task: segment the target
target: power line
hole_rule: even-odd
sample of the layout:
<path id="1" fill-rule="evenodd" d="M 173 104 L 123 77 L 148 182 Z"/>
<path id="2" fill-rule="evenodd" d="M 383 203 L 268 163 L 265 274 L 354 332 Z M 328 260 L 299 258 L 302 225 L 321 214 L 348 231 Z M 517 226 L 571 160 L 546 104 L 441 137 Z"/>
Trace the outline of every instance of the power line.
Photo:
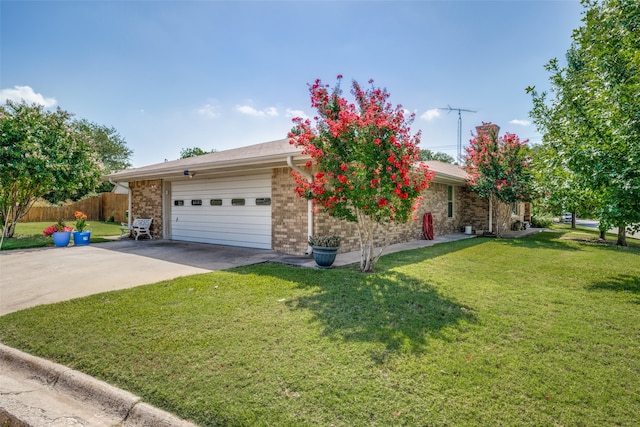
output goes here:
<path id="1" fill-rule="evenodd" d="M 462 121 L 461 112 L 466 112 L 475 113 L 478 111 L 467 109 L 451 107 L 449 104 L 446 108 L 438 108 L 441 110 L 446 110 L 449 112 L 454 111 L 458 111 L 458 119 L 457 142 L 457 161 L 462 163 Z"/>

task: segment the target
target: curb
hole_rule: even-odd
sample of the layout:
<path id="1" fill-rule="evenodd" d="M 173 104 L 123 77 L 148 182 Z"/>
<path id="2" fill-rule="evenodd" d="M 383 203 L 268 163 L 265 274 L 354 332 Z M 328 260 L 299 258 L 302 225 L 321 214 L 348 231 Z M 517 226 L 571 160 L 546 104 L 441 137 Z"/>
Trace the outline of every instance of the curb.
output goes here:
<path id="1" fill-rule="evenodd" d="M 92 405 L 108 416 L 121 420 L 123 426 L 135 427 L 160 426 L 194 427 L 194 424 L 180 419 L 169 413 L 142 402 L 140 397 L 85 374 L 64 366 L 23 352 L 0 343 L 0 363 L 17 372 L 26 380 L 35 381 L 46 386 L 53 391 L 66 395 L 77 401 L 80 406 Z M 8 422 L 12 425 L 19 426 L 32 426 L 29 421 L 21 419 L 19 414 L 12 414 L 0 407 L 0 423 Z M 28 402 L 33 405 L 39 402 Z"/>

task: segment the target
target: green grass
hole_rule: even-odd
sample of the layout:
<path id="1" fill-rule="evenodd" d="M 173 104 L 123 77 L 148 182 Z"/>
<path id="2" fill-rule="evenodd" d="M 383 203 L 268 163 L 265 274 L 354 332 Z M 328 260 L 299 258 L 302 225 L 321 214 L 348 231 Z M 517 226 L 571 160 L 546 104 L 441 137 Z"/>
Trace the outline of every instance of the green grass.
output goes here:
<path id="1" fill-rule="evenodd" d="M 450 426 L 637 425 L 640 414 L 640 256 L 638 242 L 626 249 L 571 240 L 596 233 L 555 231 L 520 240 L 478 238 L 385 256 L 379 261 L 377 274 L 362 275 L 353 268 L 319 270 L 264 264 L 193 276 L 26 310 L 0 317 L 0 342 L 73 367 L 142 396 L 144 400 L 203 426 Z"/>
<path id="2" fill-rule="evenodd" d="M 53 246 L 53 239 L 42 235 L 43 230 L 47 227 L 55 223 L 55 221 L 50 222 L 41 222 L 17 223 L 13 238 L 7 239 L 5 238 L 2 244 L 2 250 L 25 249 L 38 247 Z M 94 243 L 108 241 L 104 236 L 118 236 L 121 234 L 120 229 L 121 225 L 118 223 L 113 223 L 94 221 L 90 221 L 88 229 L 92 232 L 90 241 Z M 67 225 L 74 226 L 71 221 Z"/>

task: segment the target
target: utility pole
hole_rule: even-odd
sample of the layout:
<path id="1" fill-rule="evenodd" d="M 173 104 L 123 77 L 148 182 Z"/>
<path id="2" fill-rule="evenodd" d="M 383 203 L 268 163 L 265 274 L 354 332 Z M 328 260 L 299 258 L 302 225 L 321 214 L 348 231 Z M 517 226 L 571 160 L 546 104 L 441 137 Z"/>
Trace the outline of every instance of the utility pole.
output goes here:
<path id="1" fill-rule="evenodd" d="M 476 113 L 477 111 L 466 109 L 460 108 L 456 108 L 449 106 L 445 108 L 438 108 L 441 110 L 446 110 L 449 112 L 454 111 L 458 111 L 458 118 L 457 141 L 457 160 L 461 165 L 463 160 L 462 151 L 462 121 L 461 112 L 465 112 Z"/>

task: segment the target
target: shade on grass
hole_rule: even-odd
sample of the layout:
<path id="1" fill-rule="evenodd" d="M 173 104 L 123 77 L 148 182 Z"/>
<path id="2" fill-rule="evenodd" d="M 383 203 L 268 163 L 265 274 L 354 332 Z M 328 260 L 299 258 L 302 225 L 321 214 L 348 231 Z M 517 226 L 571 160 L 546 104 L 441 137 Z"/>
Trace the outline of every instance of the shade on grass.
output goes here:
<path id="1" fill-rule="evenodd" d="M 9 314 L 0 318 L 0 341 L 78 369 L 142 396 L 144 400 L 203 426 L 292 425 L 378 426 L 401 425 L 636 425 L 640 415 L 640 251 L 571 241 L 569 233 L 545 233 L 523 240 L 471 239 L 382 257 L 376 274 L 364 275 L 352 269 L 313 270 L 266 264 L 188 277 Z"/>

